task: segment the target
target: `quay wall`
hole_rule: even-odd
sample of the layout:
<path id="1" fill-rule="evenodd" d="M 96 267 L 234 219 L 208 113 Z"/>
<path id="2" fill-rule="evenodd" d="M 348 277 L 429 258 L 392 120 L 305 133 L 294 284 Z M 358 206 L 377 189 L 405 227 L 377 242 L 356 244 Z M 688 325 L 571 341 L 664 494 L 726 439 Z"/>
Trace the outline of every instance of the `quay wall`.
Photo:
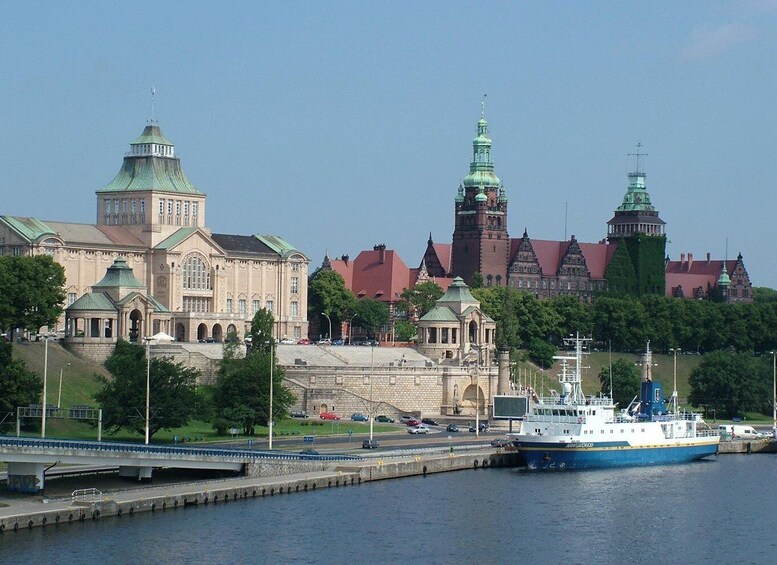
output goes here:
<path id="1" fill-rule="evenodd" d="M 0 509 L 0 535 L 8 535 L 11 531 L 48 525 L 97 520 L 108 517 L 128 517 L 140 512 L 161 513 L 206 504 L 226 504 L 248 499 L 303 493 L 325 488 L 335 488 L 355 486 L 365 482 L 468 469 L 486 469 L 491 467 L 514 466 L 519 463 L 515 452 L 496 452 L 489 450 L 450 454 L 434 454 L 369 460 L 360 464 L 344 465 L 340 462 L 283 461 L 270 470 L 265 462 L 246 468 L 246 478 L 171 486 L 121 493 L 97 500 L 57 501 L 42 506 L 40 510 L 13 513 L 12 508 Z"/>

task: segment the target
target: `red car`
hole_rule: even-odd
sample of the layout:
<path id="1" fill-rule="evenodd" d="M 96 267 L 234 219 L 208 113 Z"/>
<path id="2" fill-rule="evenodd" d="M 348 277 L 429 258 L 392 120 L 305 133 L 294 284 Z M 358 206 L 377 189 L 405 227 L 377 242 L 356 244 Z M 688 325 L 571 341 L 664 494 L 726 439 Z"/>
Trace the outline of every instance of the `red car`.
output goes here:
<path id="1" fill-rule="evenodd" d="M 340 416 L 339 416 L 333 412 L 324 412 L 320 413 L 320 418 L 324 420 L 340 420 Z"/>
<path id="2" fill-rule="evenodd" d="M 309 339 L 307 338 L 302 338 L 298 340 L 297 340 L 296 344 L 299 345 L 310 345 L 311 343 Z"/>
<path id="3" fill-rule="evenodd" d="M 422 424 L 423 423 L 419 420 L 415 418 L 411 418 L 405 422 L 408 427 L 412 427 L 417 426 Z"/>

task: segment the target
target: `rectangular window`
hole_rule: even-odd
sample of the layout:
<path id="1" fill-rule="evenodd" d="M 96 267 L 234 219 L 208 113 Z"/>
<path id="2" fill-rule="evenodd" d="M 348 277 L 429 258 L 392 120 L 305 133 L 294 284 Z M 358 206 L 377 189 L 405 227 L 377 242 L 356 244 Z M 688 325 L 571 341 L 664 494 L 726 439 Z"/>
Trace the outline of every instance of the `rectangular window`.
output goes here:
<path id="1" fill-rule="evenodd" d="M 125 214 L 127 213 L 127 209 L 128 203 L 126 199 L 123 199 L 121 202 L 122 213 Z"/>
<path id="2" fill-rule="evenodd" d="M 185 202 L 184 203 L 184 216 L 187 216 L 188 218 L 189 212 L 189 202 L 187 201 Z"/>
<path id="3" fill-rule="evenodd" d="M 192 216 L 196 218 L 198 214 L 198 204 L 197 202 L 193 202 L 192 205 Z"/>
<path id="4" fill-rule="evenodd" d="M 172 215 L 173 209 L 173 201 L 171 200 L 170 199 L 167 203 L 167 213 L 170 217 Z"/>
<path id="5" fill-rule="evenodd" d="M 140 212 L 141 216 L 144 215 L 145 209 L 144 203 L 145 205 L 145 203 L 142 199 L 140 202 Z"/>
<path id="6" fill-rule="evenodd" d="M 295 294 L 298 293 L 299 281 L 298 277 L 294 276 L 292 277 L 291 278 L 291 293 Z"/>
<path id="7" fill-rule="evenodd" d="M 290 305 L 290 316 L 295 317 L 299 316 L 299 303 L 295 301 L 292 301 Z"/>
<path id="8" fill-rule="evenodd" d="M 239 312 L 242 316 L 246 314 L 246 300 L 244 299 L 239 299 Z"/>
<path id="9" fill-rule="evenodd" d="M 295 262 L 291 264 L 291 271 L 294 272 L 298 272 L 299 270 L 299 263 Z"/>
<path id="10" fill-rule="evenodd" d="M 252 313 L 255 314 L 257 313 L 260 308 L 260 301 L 258 300 L 253 300 L 252 303 Z"/>
<path id="11" fill-rule="evenodd" d="M 136 202 L 137 201 L 133 200 L 131 202 L 131 214 L 134 216 L 136 213 Z"/>
<path id="12" fill-rule="evenodd" d="M 68 306 L 72 305 L 77 299 L 77 293 L 68 293 Z"/>
<path id="13" fill-rule="evenodd" d="M 164 214 L 165 205 L 165 201 L 164 199 L 160 199 L 159 204 L 159 214 L 162 215 Z"/>
<path id="14" fill-rule="evenodd" d="M 120 200 L 116 199 L 112 202 L 114 202 L 114 214 L 118 214 L 119 212 L 119 201 Z"/>
<path id="15" fill-rule="evenodd" d="M 294 326 L 293 331 L 293 337 L 297 339 L 301 338 L 301 327 L 299 326 Z"/>
<path id="16" fill-rule="evenodd" d="M 233 309 L 233 300 L 230 298 L 229 297 L 226 301 L 226 308 L 228 313 L 232 313 Z"/>
<path id="17" fill-rule="evenodd" d="M 180 201 L 176 201 L 176 215 L 180 215 L 181 213 L 181 203 Z"/>
<path id="18" fill-rule="evenodd" d="M 268 300 L 270 299 L 266 300 L 265 308 L 267 311 L 272 313 L 273 311 L 274 304 L 273 300 Z"/>

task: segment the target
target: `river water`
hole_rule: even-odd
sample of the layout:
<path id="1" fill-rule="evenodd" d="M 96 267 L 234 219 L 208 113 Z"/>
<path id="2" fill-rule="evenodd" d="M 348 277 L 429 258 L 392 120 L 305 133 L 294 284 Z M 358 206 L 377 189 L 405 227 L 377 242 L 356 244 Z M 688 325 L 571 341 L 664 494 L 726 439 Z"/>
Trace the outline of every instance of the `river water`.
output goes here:
<path id="1" fill-rule="evenodd" d="M 480 563 L 630 563 L 777 563 L 777 455 L 723 455 L 710 461 L 673 466 L 570 472 L 531 473 L 524 470 L 492 468 L 370 483 L 350 487 L 187 508 L 0 534 L 0 563 L 356 563 L 417 564 Z"/>

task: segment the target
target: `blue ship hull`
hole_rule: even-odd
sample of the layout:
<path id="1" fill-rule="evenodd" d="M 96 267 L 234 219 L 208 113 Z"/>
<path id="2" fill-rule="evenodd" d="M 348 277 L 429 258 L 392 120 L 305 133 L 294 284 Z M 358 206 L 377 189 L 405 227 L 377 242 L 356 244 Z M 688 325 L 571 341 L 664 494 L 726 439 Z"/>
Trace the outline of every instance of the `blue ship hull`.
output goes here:
<path id="1" fill-rule="evenodd" d="M 557 443 L 546 443 L 522 442 L 518 440 L 513 443 L 530 469 L 574 469 L 609 468 L 642 465 L 654 465 L 684 463 L 698 460 L 716 454 L 718 450 L 718 443 L 706 443 L 690 445 L 651 447 L 632 447 L 614 442 L 602 443 L 584 447 L 561 445 Z"/>

